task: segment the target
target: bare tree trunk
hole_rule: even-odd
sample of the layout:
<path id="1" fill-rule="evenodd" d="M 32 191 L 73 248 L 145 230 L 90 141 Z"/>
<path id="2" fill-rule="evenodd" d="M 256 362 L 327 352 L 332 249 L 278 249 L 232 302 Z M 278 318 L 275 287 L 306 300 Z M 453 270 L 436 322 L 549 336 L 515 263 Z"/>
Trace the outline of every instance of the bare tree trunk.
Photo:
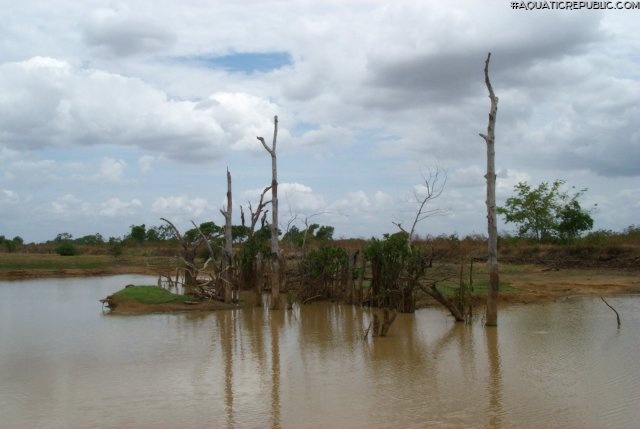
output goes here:
<path id="1" fill-rule="evenodd" d="M 227 168 L 227 207 L 223 210 L 221 212 L 225 219 L 225 228 L 224 233 L 225 239 L 224 252 L 223 252 L 221 268 L 224 287 L 224 299 L 225 303 L 230 303 L 232 300 L 232 284 L 233 278 L 232 273 L 233 259 L 232 236 L 232 187 L 231 174 Z"/>
<path id="2" fill-rule="evenodd" d="M 487 172 L 485 176 L 487 184 L 487 198 L 486 202 L 487 208 L 488 234 L 488 257 L 489 285 L 487 298 L 486 321 L 486 326 L 497 326 L 497 308 L 499 281 L 497 254 L 497 228 L 496 209 L 495 188 L 496 184 L 495 163 L 495 124 L 496 120 L 498 99 L 495 95 L 489 79 L 489 75 L 488 71 L 491 54 L 489 51 L 484 68 L 485 81 L 489 94 L 491 104 L 487 131 L 487 135 L 479 134 L 485 140 L 487 147 Z"/>
<path id="3" fill-rule="evenodd" d="M 274 131 L 271 149 L 269 148 L 262 137 L 257 137 L 267 151 L 271 155 L 272 161 L 272 183 L 271 187 L 272 199 L 272 222 L 270 226 L 271 234 L 271 264 L 272 270 L 271 275 L 271 309 L 276 311 L 280 307 L 279 303 L 280 299 L 279 294 L 281 278 L 281 257 L 278 236 L 278 197 L 277 162 L 276 147 L 278 127 L 278 117 L 274 116 Z"/>

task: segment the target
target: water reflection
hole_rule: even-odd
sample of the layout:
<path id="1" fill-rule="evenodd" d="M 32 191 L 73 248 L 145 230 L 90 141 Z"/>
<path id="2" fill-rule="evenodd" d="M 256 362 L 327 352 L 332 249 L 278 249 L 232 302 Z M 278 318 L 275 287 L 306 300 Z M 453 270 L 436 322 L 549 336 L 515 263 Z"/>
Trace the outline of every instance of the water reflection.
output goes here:
<path id="1" fill-rule="evenodd" d="M 134 279 L 116 279 L 25 282 L 0 282 L 0 409 L 2 413 L 1 427 L 240 427 L 334 427 L 355 428 L 378 427 L 630 427 L 640 420 L 640 365 L 635 357 L 640 349 L 640 297 L 610 299 L 625 319 L 619 331 L 609 309 L 598 300 L 581 299 L 541 306 L 510 307 L 501 313 L 501 327 L 486 329 L 479 323 L 458 325 L 439 309 L 421 310 L 412 315 L 399 314 L 387 338 L 362 338 L 375 310 L 319 302 L 273 313 L 250 305 L 240 310 L 211 313 L 162 314 L 131 317 L 102 316 L 98 300 Z"/>
<path id="2" fill-rule="evenodd" d="M 503 412 L 502 401 L 502 377 L 498 341 L 498 327 L 488 327 L 485 331 L 485 335 L 489 368 L 488 387 L 489 406 L 487 412 L 489 419 L 489 427 L 494 428 L 498 428 L 502 427 L 502 416 Z"/>
<path id="3" fill-rule="evenodd" d="M 270 340 L 271 344 L 271 374 L 272 378 L 271 385 L 271 427 L 279 429 L 281 427 L 280 412 L 281 411 L 280 404 L 280 350 L 279 335 L 282 325 L 283 311 L 278 311 L 276 312 L 272 312 L 271 317 L 270 332 L 271 336 Z"/>

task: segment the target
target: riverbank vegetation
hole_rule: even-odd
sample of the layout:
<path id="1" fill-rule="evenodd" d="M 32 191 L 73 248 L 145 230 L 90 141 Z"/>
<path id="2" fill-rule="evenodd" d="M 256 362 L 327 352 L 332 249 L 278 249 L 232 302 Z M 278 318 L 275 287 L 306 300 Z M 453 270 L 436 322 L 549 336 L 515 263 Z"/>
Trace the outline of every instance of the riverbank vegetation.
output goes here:
<path id="1" fill-rule="evenodd" d="M 533 302 L 577 294 L 610 294 L 640 291 L 640 227 L 631 226 L 620 232 L 595 231 L 566 243 L 541 242 L 531 239 L 502 235 L 498 240 L 500 258 L 501 280 L 500 302 Z M 111 253 L 108 241 L 87 243 L 69 238 L 79 251 L 75 256 L 62 256 L 56 253 L 56 242 L 21 244 L 11 251 L 0 249 L 0 278 L 8 279 L 136 273 L 158 276 L 169 275 L 175 280 L 176 271 L 185 267 L 181 259 L 182 248 L 177 240 L 170 238 L 159 240 L 133 240 L 126 235 L 118 241 L 123 244 L 118 256 Z M 292 229 L 284 234 L 281 240 L 285 259 L 287 280 L 282 291 L 284 295 L 301 303 L 309 298 L 368 303 L 371 298 L 372 271 L 368 262 L 365 273 L 359 261 L 352 261 L 351 276 L 355 292 L 360 280 L 362 296 L 346 294 L 349 282 L 344 273 L 349 269 L 349 255 L 363 254 L 376 240 L 352 239 L 334 239 L 332 227 L 313 224 L 304 229 Z M 431 267 L 425 271 L 446 296 L 455 296 L 461 282 L 468 286 L 471 300 L 481 303 L 487 283 L 486 264 L 483 259 L 486 253 L 486 238 L 479 235 L 460 237 L 453 235 L 432 237 L 418 237 L 415 243 L 422 249 L 431 261 Z M 253 259 L 263 246 L 268 250 L 267 232 L 254 238 L 251 249 L 242 247 L 248 240 L 235 238 L 233 250 L 238 271 L 243 262 L 254 269 Z M 417 289 L 415 295 L 417 306 L 431 305 L 433 299 Z M 201 267 L 210 255 L 204 245 L 197 253 L 195 263 Z M 238 289 L 254 290 L 256 278 L 252 284 L 240 282 Z M 377 247 L 385 240 L 377 239 Z M 212 272 L 209 266 L 203 273 Z M 261 287 L 268 287 L 263 279 Z"/>

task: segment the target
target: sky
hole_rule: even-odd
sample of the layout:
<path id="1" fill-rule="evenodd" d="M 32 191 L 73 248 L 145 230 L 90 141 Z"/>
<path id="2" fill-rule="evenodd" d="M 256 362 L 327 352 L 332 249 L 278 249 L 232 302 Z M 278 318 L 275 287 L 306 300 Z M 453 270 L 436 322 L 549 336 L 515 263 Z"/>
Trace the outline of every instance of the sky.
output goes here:
<path id="1" fill-rule="evenodd" d="M 367 238 L 397 231 L 395 223 L 410 226 L 423 193 L 425 178 L 438 171 L 442 194 L 428 205 L 439 213 L 422 221 L 415 230 L 419 235 L 486 234 L 486 144 L 478 133 L 486 133 L 490 103 L 482 69 L 490 51 L 489 79 L 499 100 L 496 128 L 497 205 L 504 204 L 518 182 L 566 181 L 566 190 L 589 188 L 580 201 L 592 214 L 595 229 L 621 230 L 640 221 L 640 9 L 513 10 L 510 1 L 254 0 L 166 0 L 0 1 L 0 235 L 21 237 L 27 242 L 44 242 L 66 232 L 77 238 L 98 233 L 106 238 L 127 235 L 132 225 L 158 226 L 164 216 L 183 230 L 209 220 L 224 225 L 227 167 L 232 174 L 234 224 L 240 224 L 240 205 L 247 211 L 271 180 L 271 159 L 256 137 L 272 142 L 275 115 L 279 120 L 277 144 L 280 228 L 314 223 L 335 226 L 334 238 Z M 499 233 L 515 232 L 515 227 L 499 220 Z"/>

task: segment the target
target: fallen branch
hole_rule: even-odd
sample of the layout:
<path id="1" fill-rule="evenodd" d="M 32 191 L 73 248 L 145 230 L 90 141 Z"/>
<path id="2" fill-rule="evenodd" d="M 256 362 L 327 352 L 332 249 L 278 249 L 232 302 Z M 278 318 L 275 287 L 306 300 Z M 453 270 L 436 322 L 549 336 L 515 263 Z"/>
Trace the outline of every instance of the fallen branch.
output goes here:
<path id="1" fill-rule="evenodd" d="M 618 312 L 601 296 L 600 295 L 600 299 L 612 310 L 613 310 L 616 315 L 617 321 L 617 323 L 618 329 L 621 325 L 621 320 Z"/>
<path id="2" fill-rule="evenodd" d="M 321 293 L 320 295 L 316 295 L 306 299 L 303 302 L 303 304 L 306 304 L 315 299 L 320 298 L 322 297 Z"/>

